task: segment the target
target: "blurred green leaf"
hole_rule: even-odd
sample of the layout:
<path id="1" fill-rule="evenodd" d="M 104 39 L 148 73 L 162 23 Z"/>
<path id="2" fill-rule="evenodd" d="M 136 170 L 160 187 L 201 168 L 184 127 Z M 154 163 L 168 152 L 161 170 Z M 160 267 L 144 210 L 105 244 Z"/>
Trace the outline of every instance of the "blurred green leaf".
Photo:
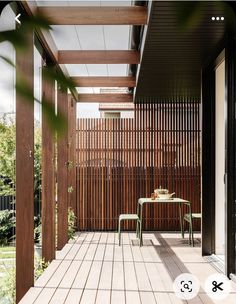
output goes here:
<path id="1" fill-rule="evenodd" d="M 7 57 L 0 55 L 0 58 L 13 67 L 15 67 L 15 65 L 12 61 L 12 60 Z"/>
<path id="2" fill-rule="evenodd" d="M 50 101 L 43 98 L 42 103 L 42 110 L 45 115 L 47 119 L 47 121 L 51 130 L 56 130 L 59 137 L 63 135 L 66 132 L 67 128 L 67 121 L 65 117 L 59 113 L 55 114 L 55 110 L 54 106 L 50 103 Z"/>
<path id="3" fill-rule="evenodd" d="M 48 67 L 48 68 L 45 72 L 45 76 L 48 80 L 53 81 L 55 81 L 56 80 L 63 91 L 67 91 L 68 88 L 71 92 L 72 93 L 76 94 L 76 85 L 74 81 L 69 77 L 65 76 L 60 70 L 56 69 L 53 67 Z"/>
<path id="4" fill-rule="evenodd" d="M 176 13 L 177 20 L 179 27 L 183 30 L 188 30 L 192 29 L 200 23 L 202 19 L 202 16 L 201 11 L 204 4 L 204 1 L 195 1 L 187 2 L 189 1 L 184 2 L 180 1 L 175 1 L 177 2 L 174 2 Z"/>
<path id="5" fill-rule="evenodd" d="M 33 30 L 37 29 L 44 30 L 50 30 L 51 28 L 50 21 L 42 15 L 38 14 L 33 15 L 35 16 L 26 16 L 23 21 L 20 27 L 23 31 L 26 29 L 30 30 L 34 29 Z"/>
<path id="6" fill-rule="evenodd" d="M 55 113 L 55 109 L 54 107 L 49 100 L 43 98 L 42 101 L 42 110 L 45 115 L 47 119 L 48 124 L 51 129 L 57 132 L 59 136 L 63 135 L 66 130 L 67 130 L 66 125 L 67 127 L 67 121 L 65 117 L 59 113 L 57 114 Z M 40 99 L 35 98 L 33 94 L 31 89 L 24 79 L 20 78 L 21 79 L 16 82 L 16 89 L 20 95 L 24 98 L 25 101 L 29 103 L 33 103 L 35 101 L 34 100 L 40 103 L 41 103 Z"/>
<path id="7" fill-rule="evenodd" d="M 26 37 L 27 37 L 24 33 L 19 31 L 20 30 L 10 30 L 8 31 L 4 31 L 0 32 L 0 42 L 4 42 L 7 41 L 11 43 L 15 49 L 25 49 L 27 46 L 27 41 Z"/>
<path id="8" fill-rule="evenodd" d="M 42 15 L 37 14 L 33 16 L 23 16 L 21 25 L 14 30 L 4 31 L 0 32 L 0 42 L 8 41 L 12 44 L 14 48 L 20 51 L 24 51 L 28 47 L 27 38 L 29 33 L 38 29 L 47 31 L 51 29 L 50 22 Z M 66 132 L 67 120 L 59 112 L 56 116 L 55 110 L 51 103 L 47 100 L 43 99 L 42 106 L 42 112 L 46 115 L 49 126 L 53 129 L 58 132 L 58 135 L 62 135 L 65 130 Z M 68 77 L 63 74 L 60 70 L 53 66 L 46 69 L 44 75 L 52 84 L 56 80 L 60 88 L 64 91 L 70 90 L 74 94 L 77 92 L 75 83 Z M 17 91 L 23 98 L 24 102 L 33 103 L 35 99 L 39 102 L 34 96 L 32 89 L 28 84 L 24 76 L 23 71 L 18 71 L 18 75 L 15 87 Z M 0 56 L 0 58 L 12 66 L 15 67 L 14 63 L 8 58 L 4 56 Z"/>
<path id="9" fill-rule="evenodd" d="M 35 98 L 32 90 L 26 81 L 23 77 L 18 77 L 16 83 L 15 87 L 19 95 L 20 94 L 24 99 L 24 100 L 28 102 L 29 103 L 33 103 Z"/>

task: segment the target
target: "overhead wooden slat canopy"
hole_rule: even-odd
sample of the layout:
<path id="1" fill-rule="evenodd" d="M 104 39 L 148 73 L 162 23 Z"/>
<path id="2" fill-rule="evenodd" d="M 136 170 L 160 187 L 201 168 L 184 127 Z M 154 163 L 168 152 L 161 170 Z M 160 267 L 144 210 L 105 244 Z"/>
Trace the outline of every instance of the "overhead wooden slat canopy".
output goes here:
<path id="1" fill-rule="evenodd" d="M 142 25 L 147 24 L 147 19 L 148 13 L 146 7 L 139 6 L 125 7 L 77 7 L 79 6 L 71 7 L 61 7 L 39 7 L 38 12 L 50 20 L 51 24 L 58 25 Z"/>
<path id="2" fill-rule="evenodd" d="M 135 77 L 130 76 L 124 77 L 118 77 L 112 76 L 114 77 L 94 76 L 78 77 L 80 76 L 76 77 L 71 77 L 71 78 L 78 87 L 135 87 L 136 82 Z"/>
<path id="3" fill-rule="evenodd" d="M 90 50 L 85 50 L 81 51 L 75 50 L 69 50 L 65 51 L 59 51 L 58 54 L 58 62 L 61 64 L 128 64 L 138 64 L 140 61 L 140 54 L 138 51 L 126 50 L 119 51 L 113 50 L 109 51 L 103 50 L 96 51 Z"/>
<path id="4" fill-rule="evenodd" d="M 78 97 L 78 102 L 85 103 L 107 103 L 105 102 L 112 103 L 132 103 L 133 101 L 133 95 L 131 94 L 79 94 Z"/>

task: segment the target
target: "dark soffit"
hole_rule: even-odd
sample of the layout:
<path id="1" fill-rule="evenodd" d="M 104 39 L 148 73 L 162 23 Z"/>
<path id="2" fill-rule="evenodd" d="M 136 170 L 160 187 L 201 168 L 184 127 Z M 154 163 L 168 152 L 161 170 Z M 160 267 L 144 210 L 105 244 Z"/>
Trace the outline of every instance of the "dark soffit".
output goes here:
<path id="1" fill-rule="evenodd" d="M 190 98 L 199 102 L 201 94 L 201 67 L 207 59 L 214 51 L 217 46 L 224 36 L 226 20 L 222 21 L 212 21 L 211 16 L 225 16 L 224 9 L 214 2 L 181 2 L 153 1 L 150 16 L 138 79 L 135 97 L 135 102 L 156 101 L 162 101 L 175 98 L 181 99 Z M 192 17 L 192 22 L 190 26 L 184 26 L 179 19 L 180 10 L 185 11 L 196 7 L 195 11 Z"/>

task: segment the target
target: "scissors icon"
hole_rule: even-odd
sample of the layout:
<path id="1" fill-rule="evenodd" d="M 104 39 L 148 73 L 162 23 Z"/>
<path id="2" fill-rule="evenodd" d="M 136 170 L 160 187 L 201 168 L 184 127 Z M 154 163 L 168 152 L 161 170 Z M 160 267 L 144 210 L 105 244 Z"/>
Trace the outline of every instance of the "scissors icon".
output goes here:
<path id="1" fill-rule="evenodd" d="M 221 285 L 223 285 L 223 282 L 219 283 L 218 283 L 215 281 L 213 281 L 212 284 L 214 287 L 212 289 L 213 292 L 217 292 L 218 289 L 222 291 L 223 291 L 223 288 L 221 288 Z"/>

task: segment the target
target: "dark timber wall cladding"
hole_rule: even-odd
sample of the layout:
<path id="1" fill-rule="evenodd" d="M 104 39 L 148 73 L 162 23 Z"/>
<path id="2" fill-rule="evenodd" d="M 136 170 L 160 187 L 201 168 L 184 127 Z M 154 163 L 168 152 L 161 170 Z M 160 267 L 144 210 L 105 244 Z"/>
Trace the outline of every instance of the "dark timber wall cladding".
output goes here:
<path id="1" fill-rule="evenodd" d="M 78 124 L 77 138 L 78 152 L 77 181 L 77 206 L 78 226 L 79 230 L 117 230 L 118 218 L 120 213 L 135 213 L 138 197 L 149 197 L 155 188 L 160 186 L 176 193 L 176 197 L 180 197 L 192 201 L 192 212 L 200 212 L 200 135 L 199 112 L 200 104 L 189 101 L 157 103 L 136 104 L 135 109 L 135 119 L 79 119 Z M 166 204 L 149 204 L 144 207 L 144 229 L 151 230 L 179 230 L 177 206 Z M 134 223 L 125 223 L 125 229 L 134 229 Z"/>

